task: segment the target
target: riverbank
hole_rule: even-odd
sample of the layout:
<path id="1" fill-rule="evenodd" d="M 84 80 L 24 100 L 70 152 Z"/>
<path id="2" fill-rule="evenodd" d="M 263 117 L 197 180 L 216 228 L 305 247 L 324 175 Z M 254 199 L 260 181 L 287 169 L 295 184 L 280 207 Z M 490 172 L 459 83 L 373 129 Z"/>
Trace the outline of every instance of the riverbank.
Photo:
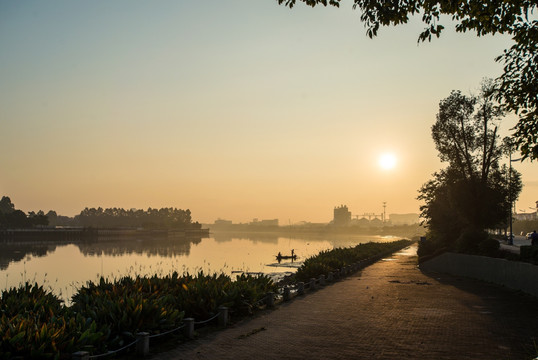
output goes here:
<path id="1" fill-rule="evenodd" d="M 133 238 L 131 237 L 144 238 L 177 237 L 189 238 L 191 237 L 204 238 L 209 237 L 210 231 L 208 228 L 165 229 L 107 228 L 79 227 L 61 227 L 57 228 L 41 227 L 43 228 L 19 229 L 4 229 L 0 230 L 0 242 L 31 241 L 61 241 L 92 240 L 104 240 L 122 238 Z"/>
<path id="2" fill-rule="evenodd" d="M 538 336 L 538 324 L 534 320 L 538 315 L 538 299 L 494 285 L 466 278 L 423 272 L 416 267 L 416 246 L 378 262 L 343 280 L 279 306 L 256 317 L 243 320 L 227 329 L 206 335 L 193 341 L 177 345 L 171 350 L 162 353 L 156 348 L 149 358 L 157 360 L 204 359 L 249 359 L 253 358 L 274 359 L 392 359 L 399 358 L 422 359 L 531 359 L 536 357 L 535 340 Z"/>

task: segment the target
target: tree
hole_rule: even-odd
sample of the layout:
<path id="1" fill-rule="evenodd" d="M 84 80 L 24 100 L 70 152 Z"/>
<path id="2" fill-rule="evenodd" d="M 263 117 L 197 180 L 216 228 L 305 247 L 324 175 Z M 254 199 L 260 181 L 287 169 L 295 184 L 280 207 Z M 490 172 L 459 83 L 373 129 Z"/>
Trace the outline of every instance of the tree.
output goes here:
<path id="1" fill-rule="evenodd" d="M 505 149 L 499 138 L 497 124 L 503 116 L 503 111 L 493 102 L 492 83 L 484 83 L 479 96 L 466 96 L 457 91 L 453 91 L 450 96 L 440 102 L 436 121 L 432 128 L 432 136 L 441 161 L 449 163 L 447 167 L 434 174 L 432 179 L 425 183 L 420 190 L 418 199 L 426 202 L 421 208 L 421 214 L 429 230 L 431 235 L 440 246 L 455 247 L 465 251 L 477 252 L 480 240 L 485 240 L 483 233 L 485 229 L 495 228 L 506 223 L 509 217 L 512 200 L 516 199 L 522 188 L 520 174 L 513 169 L 509 177 L 509 168 L 499 165 Z"/>
<path id="2" fill-rule="evenodd" d="M 58 215 L 56 211 L 50 210 L 49 210 L 46 215 L 47 218 L 49 222 L 49 225 L 54 226 L 59 225 L 58 222 Z"/>
<path id="3" fill-rule="evenodd" d="M 3 196 L 1 200 L 0 201 L 0 213 L 10 213 L 14 211 L 15 211 L 15 207 L 11 200 L 8 196 Z"/>
<path id="4" fill-rule="evenodd" d="M 432 36 L 439 37 L 445 27 L 439 23 L 442 16 L 449 16 L 454 23 L 457 32 L 475 31 L 478 36 L 498 33 L 511 35 L 514 45 L 494 60 L 504 63 L 504 72 L 497 80 L 498 93 L 497 98 L 502 104 L 505 110 L 516 113 L 519 117 L 513 136 L 516 145 L 523 157 L 533 160 L 538 159 L 538 56 L 538 20 L 534 20 L 529 17 L 538 6 L 538 0 L 492 0 L 488 1 L 478 0 L 354 0 L 353 8 L 361 10 L 361 18 L 367 29 L 367 35 L 371 38 L 376 36 L 380 27 L 408 23 L 410 16 L 422 14 L 422 20 L 426 26 L 418 38 L 418 42 L 430 41 Z M 328 5 L 339 7 L 340 0 L 298 0 L 309 6 Z M 277 0 L 279 4 L 284 4 L 292 9 L 297 0 Z"/>
<path id="5" fill-rule="evenodd" d="M 32 226 L 36 226 L 41 227 L 50 225 L 49 224 L 49 220 L 47 216 L 41 209 L 37 213 L 33 212 L 34 211 L 29 212 L 29 219 Z"/>
<path id="6" fill-rule="evenodd" d="M 150 208 L 146 211 L 139 209 L 134 209 L 126 210 L 122 208 L 111 208 L 103 209 L 99 207 L 98 209 L 92 208 L 85 208 L 80 214 L 76 216 L 76 220 L 83 226 L 127 227 L 131 227 L 166 228 L 184 229 L 193 227 L 192 219 L 190 210 L 185 210 L 174 208 L 168 208 L 154 209 Z"/>

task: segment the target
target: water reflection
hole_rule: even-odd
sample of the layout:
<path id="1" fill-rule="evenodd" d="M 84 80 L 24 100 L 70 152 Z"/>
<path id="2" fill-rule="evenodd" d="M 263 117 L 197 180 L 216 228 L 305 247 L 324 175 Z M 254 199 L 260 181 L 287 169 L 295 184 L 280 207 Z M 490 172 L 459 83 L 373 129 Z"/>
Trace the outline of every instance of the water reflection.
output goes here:
<path id="1" fill-rule="evenodd" d="M 0 245 L 0 270 L 4 270 L 8 268 L 9 264 L 12 262 L 18 262 L 24 260 L 27 256 L 38 257 L 45 256 L 49 253 L 54 252 L 56 249 L 57 244 L 52 244 L 48 243 L 44 244 L 40 243 L 5 243 Z"/>
<path id="2" fill-rule="evenodd" d="M 13 241 L 0 243 L 0 270 L 4 270 L 8 268 L 9 264 L 13 262 L 19 262 L 29 256 L 33 258 L 44 257 L 56 250 L 58 246 L 74 245 L 79 248 L 81 254 L 85 256 L 97 256 L 101 255 L 114 256 L 121 256 L 131 254 L 145 254 L 149 256 L 156 256 L 169 257 L 181 255 L 188 255 L 192 244 L 197 244 L 201 242 L 203 238 L 167 237 L 146 238 L 134 237 L 101 237 L 96 240 L 65 241 L 57 242 L 53 240 L 48 240 L 43 242 L 35 241 Z"/>
<path id="3" fill-rule="evenodd" d="M 237 232 L 239 233 L 231 232 L 221 232 L 212 234 L 212 236 L 216 242 L 221 243 L 226 242 L 230 242 L 237 239 L 244 240 L 248 240 L 254 243 L 259 243 L 257 242 L 266 243 L 278 244 L 279 235 L 275 233 L 251 233 Z"/>
<path id="4" fill-rule="evenodd" d="M 181 237 L 177 238 L 158 238 L 154 239 L 142 238 L 124 238 L 120 239 L 116 238 L 100 240 L 95 242 L 89 242 L 77 243 L 76 246 L 80 249 L 81 253 L 87 256 L 103 255 L 112 256 L 120 256 L 132 254 L 145 254 L 149 256 L 154 256 L 171 257 L 181 255 L 189 255 L 192 244 L 198 244 L 203 240 L 200 238 L 186 238 Z"/>
<path id="5" fill-rule="evenodd" d="M 35 281 L 54 291 L 67 301 L 83 285 L 88 281 L 97 281 L 101 276 L 111 279 L 127 276 L 150 276 L 155 275 L 164 276 L 174 271 L 195 273 L 202 270 L 207 273 L 222 272 L 232 276 L 241 272 L 259 272 L 271 275 L 292 273 L 305 259 L 322 251 L 336 247 L 346 247 L 369 241 L 390 241 L 395 239 L 376 236 L 344 236 L 327 238 L 326 236 L 290 237 L 285 235 L 252 233 L 214 233 L 208 238 L 161 237 L 101 238 L 97 240 L 63 241 L 58 242 L 48 241 L 44 243 L 6 242 L 0 243 L 0 290 L 16 286 L 26 281 Z M 290 255 L 292 250 L 297 258 L 277 260 L 277 254 Z"/>

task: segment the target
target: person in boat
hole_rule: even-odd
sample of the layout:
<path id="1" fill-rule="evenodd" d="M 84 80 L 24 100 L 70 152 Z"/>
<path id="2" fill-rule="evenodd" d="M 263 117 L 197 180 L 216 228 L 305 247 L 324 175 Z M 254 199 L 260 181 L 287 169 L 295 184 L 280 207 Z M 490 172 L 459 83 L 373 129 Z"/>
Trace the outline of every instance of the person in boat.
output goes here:
<path id="1" fill-rule="evenodd" d="M 294 253 L 294 249 L 292 249 L 291 252 L 291 257 L 294 258 L 295 257 Z"/>

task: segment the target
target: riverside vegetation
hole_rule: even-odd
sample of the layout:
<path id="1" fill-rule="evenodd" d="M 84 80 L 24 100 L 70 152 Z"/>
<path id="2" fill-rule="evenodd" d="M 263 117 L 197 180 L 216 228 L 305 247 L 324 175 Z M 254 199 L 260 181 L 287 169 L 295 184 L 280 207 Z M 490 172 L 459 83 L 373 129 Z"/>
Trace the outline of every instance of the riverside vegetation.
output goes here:
<path id="1" fill-rule="evenodd" d="M 112 281 L 102 278 L 97 282 L 90 281 L 73 296 L 71 306 L 66 306 L 61 299 L 41 285 L 26 283 L 2 292 L 0 302 L 0 359 L 25 359 L 36 358 L 69 359 L 72 353 L 82 349 L 96 355 L 115 350 L 133 342 L 137 333 L 142 331 L 157 334 L 176 328 L 181 324 L 184 317 L 191 317 L 200 320 L 208 319 L 218 312 L 218 306 L 227 306 L 235 317 L 250 315 L 257 302 L 265 297 L 268 292 L 278 292 L 277 286 L 267 275 L 238 275 L 235 280 L 224 274 L 207 275 L 201 272 L 195 275 L 174 273 L 163 277 L 123 277 Z M 410 244 L 409 239 L 386 243 L 368 243 L 345 249 L 339 248 L 322 252 L 318 255 L 307 259 L 294 276 L 297 281 L 319 276 L 359 261 L 379 257 L 398 250 Z"/>
<path id="2" fill-rule="evenodd" d="M 326 276 L 329 272 L 333 272 L 346 266 L 362 261 L 392 253 L 412 244 L 411 240 L 402 240 L 386 243 L 376 243 L 372 242 L 358 245 L 351 248 L 337 248 L 320 252 L 318 255 L 306 259 L 303 264 L 296 272 L 295 277 L 297 281 L 307 281 L 312 278 L 318 278 L 321 274 Z"/>

